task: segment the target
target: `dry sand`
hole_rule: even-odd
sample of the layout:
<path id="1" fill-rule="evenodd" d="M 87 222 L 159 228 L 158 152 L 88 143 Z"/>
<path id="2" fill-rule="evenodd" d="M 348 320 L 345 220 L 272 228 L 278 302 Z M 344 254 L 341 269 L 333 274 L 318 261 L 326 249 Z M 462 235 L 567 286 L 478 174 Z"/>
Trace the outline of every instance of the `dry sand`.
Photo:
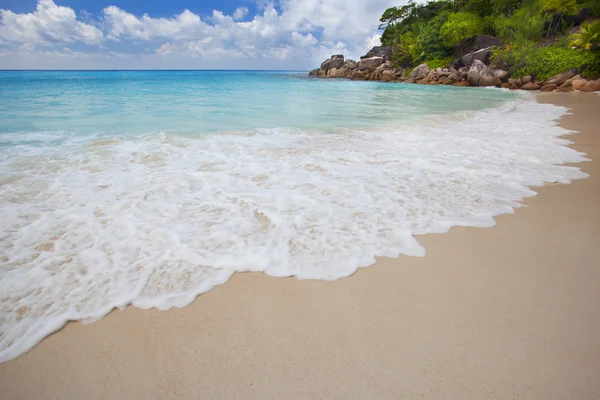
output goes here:
<path id="1" fill-rule="evenodd" d="M 229 283 L 203 295 L 187 308 L 161 312 L 130 308 L 90 325 L 71 323 L 23 356 L 0 366 L 0 399 L 430 399 L 600 399 L 600 97 L 592 93 L 541 94 L 539 100 L 569 106 L 575 114 L 563 117 L 561 125 L 583 132 L 571 137 L 576 147 L 597 161 L 581 164 L 592 177 L 569 184 L 540 187 L 538 197 L 528 199 L 514 215 L 500 216 L 494 229 L 458 228 L 445 235 L 430 235 L 419 239 L 429 251 L 426 258 L 381 259 L 374 267 L 361 270 L 350 278 L 332 282 L 272 278 L 259 273 L 236 274 Z"/>

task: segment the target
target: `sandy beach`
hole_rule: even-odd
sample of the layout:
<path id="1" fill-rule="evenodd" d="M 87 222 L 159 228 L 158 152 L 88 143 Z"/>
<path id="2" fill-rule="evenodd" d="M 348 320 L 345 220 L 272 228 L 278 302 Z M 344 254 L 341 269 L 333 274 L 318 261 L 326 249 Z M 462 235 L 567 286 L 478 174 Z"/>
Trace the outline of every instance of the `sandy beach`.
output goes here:
<path id="1" fill-rule="evenodd" d="M 536 189 L 540 195 L 527 199 L 514 215 L 502 215 L 494 228 L 454 228 L 449 234 L 418 237 L 429 253 L 423 258 L 382 259 L 349 278 L 332 282 L 274 278 L 261 273 L 236 274 L 228 283 L 198 297 L 189 307 L 165 312 L 132 308 L 114 312 L 94 324 L 71 323 L 19 358 L 0 365 L 0 398 L 5 399 L 494 399 L 598 399 L 600 395 L 600 125 L 600 96 L 593 93 L 552 93 L 539 95 L 537 100 L 569 107 L 572 113 L 561 118 L 560 125 L 581 133 L 569 137 L 575 149 L 585 152 L 594 161 L 579 165 L 591 177 L 565 185 L 550 185 Z"/>

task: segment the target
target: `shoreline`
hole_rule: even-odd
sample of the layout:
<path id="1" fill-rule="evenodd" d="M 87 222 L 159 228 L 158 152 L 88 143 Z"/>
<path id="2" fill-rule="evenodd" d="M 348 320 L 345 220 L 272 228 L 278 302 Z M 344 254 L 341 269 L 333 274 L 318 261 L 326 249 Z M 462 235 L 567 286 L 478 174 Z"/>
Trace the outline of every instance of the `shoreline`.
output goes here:
<path id="1" fill-rule="evenodd" d="M 561 117 L 561 126 L 583 132 L 569 137 L 575 148 L 594 161 L 576 164 L 591 177 L 564 185 L 534 187 L 539 196 L 526 198 L 514 214 L 497 216 L 495 228 L 453 228 L 449 234 L 420 236 L 419 241 L 429 250 L 425 258 L 380 259 L 372 268 L 362 268 L 351 277 L 333 282 L 274 278 L 258 273 L 237 274 L 228 282 L 199 297 L 187 308 L 164 311 L 127 308 L 90 325 L 71 323 L 47 338 L 23 356 L 0 365 L 0 383 L 9 399 L 50 398 L 186 398 L 198 396 L 225 398 L 393 398 L 403 392 L 406 398 L 509 398 L 592 398 L 600 389 L 593 372 L 600 369 L 600 315 L 595 306 L 600 300 L 600 271 L 592 267 L 600 255 L 592 240 L 600 236 L 600 213 L 594 203 L 600 191 L 600 135 L 593 133 L 599 117 L 591 113 L 600 106 L 600 97 L 586 93 L 550 94 L 537 95 L 538 101 L 573 107 L 575 114 Z"/>

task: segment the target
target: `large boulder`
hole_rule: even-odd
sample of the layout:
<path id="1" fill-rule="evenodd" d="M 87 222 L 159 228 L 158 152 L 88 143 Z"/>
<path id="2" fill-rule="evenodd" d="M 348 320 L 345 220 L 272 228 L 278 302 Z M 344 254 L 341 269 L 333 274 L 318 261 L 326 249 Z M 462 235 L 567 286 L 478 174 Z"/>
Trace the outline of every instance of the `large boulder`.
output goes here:
<path id="1" fill-rule="evenodd" d="M 503 82 L 508 78 L 509 72 L 504 70 L 498 69 L 493 71 L 494 75 L 498 77 Z"/>
<path id="2" fill-rule="evenodd" d="M 321 69 L 326 70 L 332 69 L 335 68 L 340 68 L 343 66 L 344 62 L 344 56 L 342 55 L 332 55 L 329 59 L 325 60 L 321 65 Z"/>
<path id="3" fill-rule="evenodd" d="M 425 64 L 421 64 L 415 68 L 408 76 L 409 79 L 413 78 L 415 81 L 423 79 L 429 75 L 430 71 L 429 67 Z"/>
<path id="4" fill-rule="evenodd" d="M 600 88 L 598 85 L 597 81 L 591 80 L 589 81 L 587 81 L 587 82 L 584 86 L 579 89 L 582 92 L 593 92 L 599 90 L 600 90 Z"/>
<path id="5" fill-rule="evenodd" d="M 384 64 L 384 57 L 375 56 L 374 57 L 366 58 L 362 58 L 360 62 L 358 64 L 358 68 L 361 70 L 374 70 L 381 65 Z"/>
<path id="6" fill-rule="evenodd" d="M 579 79 L 573 79 L 572 84 L 572 89 L 575 90 L 580 90 L 586 85 L 588 81 L 587 80 L 580 77 Z"/>
<path id="7" fill-rule="evenodd" d="M 536 90 L 540 89 L 540 86 L 537 84 L 533 82 L 530 82 L 523 84 L 521 87 L 522 90 Z"/>
<path id="8" fill-rule="evenodd" d="M 356 70 L 352 72 L 351 76 L 350 76 L 352 80 L 365 80 L 367 79 L 369 75 L 367 71 Z"/>
<path id="9" fill-rule="evenodd" d="M 391 81 L 396 79 L 395 72 L 394 70 L 384 70 L 382 73 L 380 80 L 383 81 Z"/>
<path id="10" fill-rule="evenodd" d="M 498 38 L 488 35 L 479 35 L 474 38 L 464 40 L 454 51 L 454 57 L 461 58 L 467 54 L 476 52 L 479 50 L 501 45 L 502 45 L 502 41 Z"/>
<path id="11" fill-rule="evenodd" d="M 344 66 L 340 68 L 335 70 L 333 77 L 338 78 L 345 78 L 349 75 L 350 71 Z"/>
<path id="12" fill-rule="evenodd" d="M 358 65 L 356 61 L 349 59 L 347 59 L 344 64 L 344 67 L 348 69 L 348 70 L 352 70 L 358 68 Z"/>
<path id="13" fill-rule="evenodd" d="M 467 80 L 471 86 L 495 86 L 501 84 L 501 80 L 495 75 L 491 69 L 487 67 L 484 63 L 478 60 L 475 60 L 469 70 L 467 76 Z"/>
<path id="14" fill-rule="evenodd" d="M 453 68 L 458 69 L 463 67 L 467 67 L 469 68 L 473 65 L 474 61 L 479 61 L 486 65 L 489 65 L 492 52 L 492 47 L 487 47 L 465 55 L 461 57 L 456 59 L 452 65 Z"/>
<path id="15" fill-rule="evenodd" d="M 381 57 L 386 61 L 391 61 L 392 57 L 392 47 L 390 46 L 375 46 L 370 50 L 363 56 L 361 56 L 361 60 L 364 59 L 375 57 Z"/>
<path id="16" fill-rule="evenodd" d="M 547 80 L 546 84 L 554 84 L 558 86 L 560 86 L 567 82 L 569 80 L 576 76 L 576 70 L 572 69 L 564 73 L 560 74 L 559 74 Z"/>
<path id="17" fill-rule="evenodd" d="M 557 89 L 557 85 L 555 84 L 546 84 L 542 86 L 541 85 L 540 91 L 545 92 L 551 92 L 556 90 Z"/>

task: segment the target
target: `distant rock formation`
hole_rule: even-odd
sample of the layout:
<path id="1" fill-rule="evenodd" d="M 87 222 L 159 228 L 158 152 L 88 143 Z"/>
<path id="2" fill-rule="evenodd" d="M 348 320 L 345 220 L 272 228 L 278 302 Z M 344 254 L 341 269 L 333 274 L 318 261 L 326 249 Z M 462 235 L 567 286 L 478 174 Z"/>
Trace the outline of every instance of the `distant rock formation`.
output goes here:
<path id="1" fill-rule="evenodd" d="M 350 59 L 346 59 L 340 54 L 333 55 L 322 63 L 320 68 L 312 70 L 309 75 L 320 78 L 340 78 L 356 80 L 411 83 L 433 85 L 473 86 L 491 86 L 500 87 L 512 90 L 534 90 L 563 92 L 576 90 L 585 92 L 594 91 L 600 91 L 600 80 L 587 80 L 578 75 L 576 70 L 571 70 L 543 81 L 531 76 L 526 76 L 519 78 L 512 78 L 506 70 L 489 66 L 491 49 L 501 43 L 499 39 L 486 35 L 481 35 L 463 44 L 454 63 L 447 68 L 430 69 L 426 64 L 422 64 L 410 71 L 395 67 L 392 62 L 392 48 L 388 46 L 375 46 L 357 62 Z"/>

